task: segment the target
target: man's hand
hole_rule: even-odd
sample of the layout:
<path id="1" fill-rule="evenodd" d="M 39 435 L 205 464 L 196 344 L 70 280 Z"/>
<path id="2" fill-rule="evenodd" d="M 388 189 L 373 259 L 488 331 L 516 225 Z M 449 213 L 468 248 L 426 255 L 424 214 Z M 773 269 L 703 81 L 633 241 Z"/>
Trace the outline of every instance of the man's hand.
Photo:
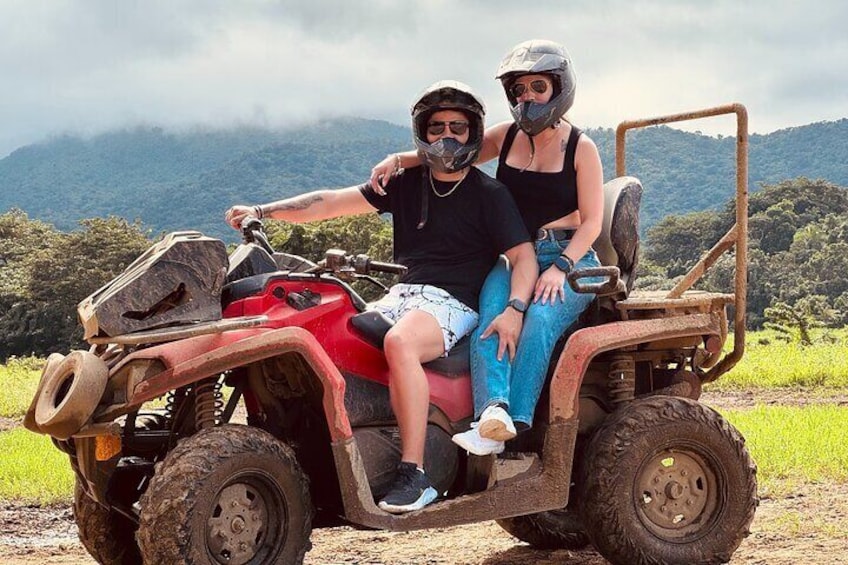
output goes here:
<path id="1" fill-rule="evenodd" d="M 242 222 L 248 215 L 256 215 L 254 206 L 235 205 L 226 211 L 225 216 L 226 222 L 232 227 L 238 231 L 241 227 Z"/>
<path id="2" fill-rule="evenodd" d="M 508 350 L 510 360 L 514 359 L 517 345 L 523 323 L 523 315 L 512 307 L 508 307 L 494 319 L 481 335 L 479 339 L 486 339 L 494 333 L 498 334 L 499 342 L 497 356 L 498 361 L 502 361 L 504 352 Z"/>

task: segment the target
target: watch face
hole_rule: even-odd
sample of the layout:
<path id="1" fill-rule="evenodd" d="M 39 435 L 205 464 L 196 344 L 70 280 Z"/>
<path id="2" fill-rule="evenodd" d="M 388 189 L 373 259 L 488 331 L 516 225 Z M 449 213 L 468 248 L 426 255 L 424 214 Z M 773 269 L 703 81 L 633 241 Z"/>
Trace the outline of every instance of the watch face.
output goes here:
<path id="1" fill-rule="evenodd" d="M 508 306 L 513 308 L 522 314 L 526 312 L 527 306 L 524 302 L 518 299 L 513 299 L 508 302 Z"/>

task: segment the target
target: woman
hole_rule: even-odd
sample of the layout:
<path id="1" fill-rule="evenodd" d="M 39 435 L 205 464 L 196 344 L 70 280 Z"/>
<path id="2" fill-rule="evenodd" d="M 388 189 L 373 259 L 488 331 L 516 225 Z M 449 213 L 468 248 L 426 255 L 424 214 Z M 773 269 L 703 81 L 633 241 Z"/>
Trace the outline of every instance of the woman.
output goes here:
<path id="1" fill-rule="evenodd" d="M 510 190 L 531 235 L 535 235 L 535 248 L 540 271 L 530 306 L 509 295 L 509 266 L 502 260 L 488 276 L 480 295 L 480 324 L 472 335 L 471 369 L 476 421 L 469 431 L 453 436 L 456 444 L 477 455 L 503 452 L 505 440 L 513 438 L 517 432 L 531 427 L 553 349 L 561 335 L 593 300 L 593 295 L 574 293 L 566 283 L 566 275 L 573 269 L 600 266 L 591 246 L 601 231 L 603 210 L 603 175 L 599 154 L 593 142 L 564 117 L 573 102 L 576 83 L 571 60 L 564 47 L 551 41 L 531 40 L 515 46 L 502 61 L 497 74 L 504 87 L 514 121 L 501 123 L 486 130 L 478 162 L 499 158 L 497 176 Z M 378 193 L 383 183 L 403 168 L 417 164 L 415 153 L 391 154 L 372 170 L 371 184 Z M 505 356 L 506 342 L 502 335 L 512 330 L 506 312 L 512 308 L 526 315 L 516 349 Z"/>

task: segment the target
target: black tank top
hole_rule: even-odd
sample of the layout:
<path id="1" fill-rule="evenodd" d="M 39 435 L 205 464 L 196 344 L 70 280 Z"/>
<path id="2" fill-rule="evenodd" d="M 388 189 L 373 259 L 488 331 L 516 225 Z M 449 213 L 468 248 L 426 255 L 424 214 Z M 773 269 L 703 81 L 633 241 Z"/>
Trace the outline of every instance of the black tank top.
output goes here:
<path id="1" fill-rule="evenodd" d="M 582 132 L 577 127 L 572 127 L 567 143 L 562 171 L 555 173 L 528 171 L 523 172 L 506 164 L 507 156 L 518 130 L 517 125 L 512 123 L 505 136 L 501 151 L 496 175 L 497 179 L 507 186 L 531 235 L 534 236 L 539 228 L 552 221 L 563 217 L 578 209 L 577 184 L 575 166 L 575 152 L 578 139 Z"/>

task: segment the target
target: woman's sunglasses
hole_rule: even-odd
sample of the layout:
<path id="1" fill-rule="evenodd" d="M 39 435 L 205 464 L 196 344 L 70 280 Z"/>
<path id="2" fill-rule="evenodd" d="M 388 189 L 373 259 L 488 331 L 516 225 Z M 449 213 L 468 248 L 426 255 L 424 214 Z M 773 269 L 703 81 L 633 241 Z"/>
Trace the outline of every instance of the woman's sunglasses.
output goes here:
<path id="1" fill-rule="evenodd" d="M 548 89 L 548 82 L 542 79 L 537 79 L 529 82 L 529 88 L 538 94 L 544 94 Z M 521 97 L 527 91 L 528 85 L 523 83 L 513 83 L 508 89 L 509 93 L 515 98 Z"/>
<path id="2" fill-rule="evenodd" d="M 427 133 L 434 136 L 443 134 L 447 126 L 449 128 L 451 133 L 455 135 L 463 135 L 468 131 L 469 123 L 468 121 L 446 121 L 442 122 L 438 121 L 430 121 L 427 126 Z"/>

